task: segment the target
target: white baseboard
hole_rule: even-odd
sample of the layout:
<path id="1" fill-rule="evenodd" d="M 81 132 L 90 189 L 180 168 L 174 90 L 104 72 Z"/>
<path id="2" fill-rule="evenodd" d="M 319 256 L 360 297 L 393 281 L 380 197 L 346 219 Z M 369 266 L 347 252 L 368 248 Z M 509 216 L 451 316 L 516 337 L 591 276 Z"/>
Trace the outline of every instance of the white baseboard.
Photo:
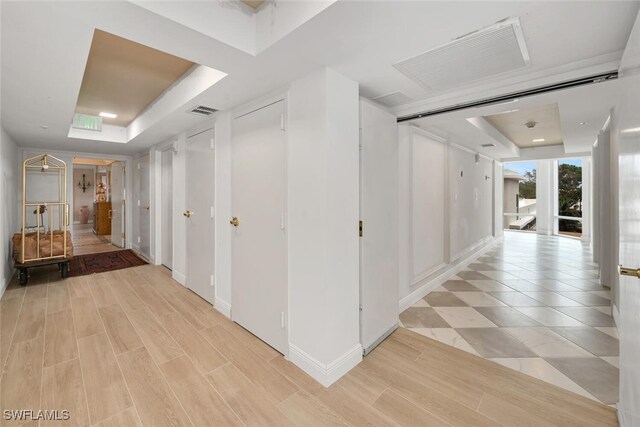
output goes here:
<path id="1" fill-rule="evenodd" d="M 329 364 L 324 364 L 319 361 L 294 345 L 290 343 L 289 348 L 289 360 L 300 368 L 325 387 L 328 387 L 339 379 L 350 370 L 362 361 L 363 355 L 362 345 L 358 344 L 341 356 Z"/>
<path id="2" fill-rule="evenodd" d="M 619 328 L 619 320 L 620 314 L 618 309 L 616 305 L 612 303 L 611 305 L 612 307 L 612 316 L 614 320 L 615 325 Z"/>
<path id="3" fill-rule="evenodd" d="M 231 305 L 227 302 L 221 299 L 216 296 L 215 301 L 214 308 L 224 315 L 225 316 L 230 319 L 231 317 Z"/>
<path id="4" fill-rule="evenodd" d="M 447 266 L 447 269 L 431 279 L 426 279 L 427 281 L 399 301 L 399 312 L 401 313 L 448 280 L 462 270 L 497 244 L 503 241 L 504 236 L 500 236 L 494 238 L 458 259 L 454 263 Z"/>
<path id="5" fill-rule="evenodd" d="M 619 427 L 624 427 L 626 426 L 624 418 L 624 414 L 621 407 L 620 403 L 616 404 L 616 413 Z"/>
<path id="6" fill-rule="evenodd" d="M 182 285 L 185 286 L 186 286 L 186 276 L 183 274 L 175 270 L 172 270 L 172 278 Z"/>
<path id="7" fill-rule="evenodd" d="M 10 284 L 13 277 L 16 273 L 16 271 L 12 269 L 12 273 L 7 277 L 3 276 L 4 277 L 0 277 L 0 297 L 1 299 L 8 286 Z"/>

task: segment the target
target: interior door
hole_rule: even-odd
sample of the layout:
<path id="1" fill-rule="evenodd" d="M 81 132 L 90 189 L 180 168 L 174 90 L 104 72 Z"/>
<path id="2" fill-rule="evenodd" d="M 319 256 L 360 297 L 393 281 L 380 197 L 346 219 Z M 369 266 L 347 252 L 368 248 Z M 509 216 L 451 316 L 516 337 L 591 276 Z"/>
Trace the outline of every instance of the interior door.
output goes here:
<path id="1" fill-rule="evenodd" d="M 162 212 L 161 213 L 161 245 L 162 249 L 161 254 L 162 258 L 161 263 L 169 269 L 173 269 L 173 221 L 174 217 L 173 210 L 173 173 L 172 169 L 173 163 L 173 149 L 166 150 L 161 153 L 161 194 L 160 192 Z"/>
<path id="2" fill-rule="evenodd" d="M 284 178 L 285 154 L 283 123 L 284 101 L 280 101 L 233 120 L 232 136 L 232 226 L 232 319 L 284 355 L 288 346 L 286 333 L 287 279 L 285 221 L 285 182 Z"/>
<path id="3" fill-rule="evenodd" d="M 110 191 L 111 201 L 111 209 L 110 213 L 111 219 L 111 241 L 113 245 L 121 248 L 125 247 L 125 237 L 124 233 L 125 227 L 125 174 L 124 163 L 118 161 L 111 164 L 111 187 Z"/>
<path id="4" fill-rule="evenodd" d="M 397 327 L 398 323 L 398 151 L 398 128 L 395 116 L 367 102 L 361 101 L 360 197 L 360 216 L 363 226 L 360 241 L 360 337 L 365 353 L 373 349 L 377 344 Z"/>
<path id="5" fill-rule="evenodd" d="M 619 261 L 622 266 L 629 268 L 628 275 L 620 275 L 618 294 L 619 308 L 620 358 L 620 403 L 618 407 L 622 415 L 623 426 L 640 426 L 640 364 L 638 360 L 640 353 L 640 283 L 640 244 L 640 116 L 640 75 L 636 74 L 625 78 L 626 84 L 623 98 L 614 113 L 618 115 L 619 155 Z"/>
<path id="6" fill-rule="evenodd" d="M 140 157 L 138 165 L 139 165 L 140 183 L 139 195 L 140 199 L 139 208 L 139 216 L 140 220 L 139 227 L 139 245 L 140 251 L 147 259 L 151 259 L 150 226 L 150 212 L 151 208 L 150 203 L 150 154 L 146 154 Z"/>
<path id="7" fill-rule="evenodd" d="M 187 287 L 212 304 L 215 300 L 214 273 L 215 246 L 214 211 L 215 156 L 214 151 L 214 130 L 210 129 L 187 139 L 187 160 L 186 205 L 187 210 L 184 214 L 186 221 L 187 252 L 186 281 Z"/>

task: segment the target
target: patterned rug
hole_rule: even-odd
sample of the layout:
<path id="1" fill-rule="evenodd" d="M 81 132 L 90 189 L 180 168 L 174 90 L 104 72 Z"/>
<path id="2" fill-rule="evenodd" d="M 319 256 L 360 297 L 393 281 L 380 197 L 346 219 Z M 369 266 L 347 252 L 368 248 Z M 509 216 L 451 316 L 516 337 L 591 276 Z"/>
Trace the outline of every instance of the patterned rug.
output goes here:
<path id="1" fill-rule="evenodd" d="M 147 264 L 147 262 L 143 260 L 130 250 L 122 250 L 110 252 L 75 256 L 70 262 L 70 272 L 69 276 L 79 276 L 105 272 L 139 266 Z"/>

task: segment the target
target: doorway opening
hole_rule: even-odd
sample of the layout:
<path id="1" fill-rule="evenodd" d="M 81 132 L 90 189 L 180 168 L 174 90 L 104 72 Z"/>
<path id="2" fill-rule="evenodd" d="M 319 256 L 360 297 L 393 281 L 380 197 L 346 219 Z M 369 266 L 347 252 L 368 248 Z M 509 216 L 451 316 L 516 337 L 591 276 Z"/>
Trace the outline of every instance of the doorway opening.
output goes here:
<path id="1" fill-rule="evenodd" d="M 503 183 L 503 199 L 504 209 L 503 228 L 507 230 L 532 231 L 536 232 L 536 208 L 537 204 L 536 187 L 536 170 L 537 166 L 535 161 L 528 161 L 524 162 L 514 162 L 504 163 Z"/>
<path id="2" fill-rule="evenodd" d="M 122 162 L 109 159 L 99 159 L 75 157 L 73 161 L 73 182 L 72 231 L 74 250 L 75 255 L 81 255 L 116 251 L 124 248 L 124 168 Z"/>

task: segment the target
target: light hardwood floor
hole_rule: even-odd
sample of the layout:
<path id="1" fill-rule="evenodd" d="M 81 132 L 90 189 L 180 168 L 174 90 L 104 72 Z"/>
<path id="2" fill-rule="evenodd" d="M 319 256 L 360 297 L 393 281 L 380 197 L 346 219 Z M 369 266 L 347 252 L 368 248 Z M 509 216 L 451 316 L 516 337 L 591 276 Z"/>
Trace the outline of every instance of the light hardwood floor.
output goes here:
<path id="1" fill-rule="evenodd" d="M 39 272 L 25 289 L 13 282 L 0 301 L 0 361 L 4 370 L 0 385 L 1 411 L 23 409 L 69 410 L 71 418 L 63 425 L 138 426 L 328 425 L 487 426 L 503 425 L 600 426 L 617 425 L 614 409 L 402 328 L 395 332 L 352 371 L 327 390 L 265 344 L 214 310 L 209 304 L 174 281 L 163 268 L 146 266 L 60 281 L 56 270 Z M 1 425 L 20 425 L 3 419 Z"/>

